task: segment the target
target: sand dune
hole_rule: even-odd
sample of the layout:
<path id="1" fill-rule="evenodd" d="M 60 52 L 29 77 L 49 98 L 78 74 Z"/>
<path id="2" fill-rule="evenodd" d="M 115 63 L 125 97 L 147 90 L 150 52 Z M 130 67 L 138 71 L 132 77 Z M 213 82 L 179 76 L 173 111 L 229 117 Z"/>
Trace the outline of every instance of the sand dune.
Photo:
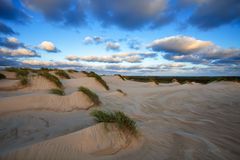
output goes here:
<path id="1" fill-rule="evenodd" d="M 39 143 L 26 147 L 20 149 L 13 152 L 12 154 L 3 156 L 3 159 L 26 159 L 24 160 L 38 159 L 85 159 L 84 155 L 86 154 L 99 155 L 103 156 L 104 155 L 109 155 L 114 154 L 126 148 L 132 143 L 137 143 L 136 139 L 130 135 L 127 135 L 122 132 L 113 124 L 109 124 L 105 126 L 103 123 L 98 124 L 74 133 L 59 137 Z"/>
<path id="2" fill-rule="evenodd" d="M 37 84 L 33 83 L 34 88 L 30 93 L 23 95 L 12 95 L 5 97 L 8 93 L 0 91 L 0 113 L 2 113 L 0 119 L 0 149 L 5 151 L 0 153 L 0 159 L 46 159 L 141 159 L 195 159 L 238 160 L 240 157 L 240 115 L 240 84 L 232 82 L 216 82 L 205 85 L 194 83 L 181 85 L 177 82 L 166 84 L 161 84 L 154 86 L 148 83 L 144 83 L 131 81 L 123 81 L 117 77 L 111 76 L 102 76 L 112 90 L 106 91 L 94 78 L 88 77 L 82 77 L 74 79 L 62 80 L 67 96 L 58 96 L 43 92 L 42 91 L 46 82 Z M 93 123 L 93 119 L 88 115 L 89 111 L 79 111 L 75 108 L 86 109 L 91 105 L 86 96 L 81 93 L 76 91 L 79 86 L 89 87 L 99 95 L 102 104 L 99 108 L 106 110 L 120 110 L 124 112 L 137 122 L 138 129 L 141 134 L 140 144 L 135 142 L 129 144 L 129 139 L 123 136 L 117 132 L 116 128 L 111 128 L 107 133 L 106 130 L 99 129 L 102 124 L 97 125 L 89 128 L 83 129 Z M 120 89 L 127 93 L 127 96 L 123 96 L 115 90 Z M 53 138 L 46 141 L 46 138 Z"/>
<path id="3" fill-rule="evenodd" d="M 1 73 L 5 75 L 7 79 L 18 79 L 16 77 L 16 73 L 15 72 L 1 71 L 0 72 Z"/>
<path id="4" fill-rule="evenodd" d="M 21 88 L 22 88 L 20 84 L 20 81 L 18 80 L 6 80 L 4 79 L 0 81 L 0 91 L 8 91 L 15 90 Z"/>
<path id="5" fill-rule="evenodd" d="M 41 94 L 43 93 L 35 94 L 28 94 L 20 96 L 10 97 L 1 98 L 0 105 L 1 106 L 0 111 L 0 115 L 3 114 L 20 111 L 25 110 L 32 110 L 36 109 L 43 110 L 65 111 L 71 111 L 75 109 L 87 109 L 93 105 L 93 104 L 86 95 L 80 92 L 75 92 L 73 93 L 65 96 L 61 96 L 50 94 Z"/>
<path id="6" fill-rule="evenodd" d="M 53 88 L 57 88 L 57 86 L 52 82 L 41 76 L 31 76 L 30 78 L 30 82 L 29 82 L 30 84 L 25 88 L 23 89 L 26 90 L 48 90 Z"/>

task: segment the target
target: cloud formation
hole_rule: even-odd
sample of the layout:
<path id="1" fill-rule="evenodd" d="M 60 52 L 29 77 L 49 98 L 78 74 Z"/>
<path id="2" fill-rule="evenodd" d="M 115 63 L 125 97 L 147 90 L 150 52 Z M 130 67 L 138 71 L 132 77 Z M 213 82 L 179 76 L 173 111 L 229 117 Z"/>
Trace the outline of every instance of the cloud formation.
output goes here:
<path id="1" fill-rule="evenodd" d="M 120 49 L 120 43 L 116 42 L 114 42 L 108 41 L 110 42 L 106 42 L 106 50 L 108 50 L 119 51 Z"/>
<path id="2" fill-rule="evenodd" d="M 240 49 L 238 48 L 228 48 L 226 49 L 218 46 L 211 42 L 207 41 L 198 40 L 192 37 L 182 36 L 171 36 L 173 37 L 168 37 L 160 39 L 155 40 L 147 47 L 157 52 L 164 52 L 163 57 L 169 60 L 172 60 L 178 62 L 188 62 L 196 64 L 203 64 L 207 65 L 217 63 L 227 63 L 232 64 L 239 65 L 240 53 Z"/>
<path id="3" fill-rule="evenodd" d="M 38 46 L 38 48 L 44 50 L 48 52 L 51 52 L 56 53 L 61 51 L 51 42 L 49 41 L 45 41 L 41 42 Z"/>
<path id="4" fill-rule="evenodd" d="M 23 43 L 19 42 L 19 40 L 17 38 L 13 37 L 8 37 L 6 38 L 0 37 L 0 46 L 1 46 L 12 49 L 16 49 L 20 47 L 25 48 L 26 48 Z"/>
<path id="5" fill-rule="evenodd" d="M 0 23 L 0 34 L 9 35 L 13 35 L 17 34 L 14 30 L 5 24 L 1 22 Z"/>
<path id="6" fill-rule="evenodd" d="M 64 25 L 77 27 L 82 25 L 85 23 L 84 4 L 82 0 L 22 0 L 26 7 L 33 10 L 33 11 L 37 11 L 43 14 L 46 19 L 47 20 L 53 22 L 57 22 Z"/>
<path id="7" fill-rule="evenodd" d="M 32 50 L 25 48 L 12 49 L 4 48 L 0 48 L 0 55 L 4 57 L 39 57 L 39 55 L 33 50 Z"/>
<path id="8" fill-rule="evenodd" d="M 86 36 L 83 41 L 85 45 L 86 44 L 99 44 L 104 42 L 105 41 L 102 37 L 98 36 L 93 36 L 95 37 L 91 36 Z"/>
<path id="9" fill-rule="evenodd" d="M 70 61 L 80 61 L 78 60 L 89 62 L 94 62 L 111 63 L 120 63 L 124 62 L 133 63 L 138 63 L 142 62 L 145 58 L 154 58 L 158 56 L 156 53 L 152 53 L 146 52 L 147 53 L 141 52 L 123 52 L 125 53 L 113 54 L 115 55 L 101 56 L 77 56 L 71 55 L 73 56 L 67 56 L 66 59 Z"/>
<path id="10" fill-rule="evenodd" d="M 0 0 L 0 19 L 7 20 L 15 22 L 24 24 L 30 20 L 30 18 L 23 10 L 18 8 L 14 5 L 13 1 L 9 0 Z"/>

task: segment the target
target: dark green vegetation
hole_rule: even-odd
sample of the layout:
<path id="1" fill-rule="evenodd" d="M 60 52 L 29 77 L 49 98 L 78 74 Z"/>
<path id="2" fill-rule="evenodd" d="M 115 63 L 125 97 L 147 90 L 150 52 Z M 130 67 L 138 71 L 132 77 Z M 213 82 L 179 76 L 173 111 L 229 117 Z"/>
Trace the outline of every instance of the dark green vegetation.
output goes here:
<path id="1" fill-rule="evenodd" d="M 122 75 L 118 74 L 115 74 L 115 76 L 119 76 L 124 82 L 125 80 L 125 79 Z"/>
<path id="2" fill-rule="evenodd" d="M 173 79 L 176 79 L 179 83 L 183 84 L 187 82 L 194 82 L 203 84 L 207 84 L 216 81 L 229 81 L 240 82 L 240 77 L 207 77 L 171 77 L 165 76 L 167 77 L 153 76 L 125 76 L 126 79 L 131 80 L 142 82 L 150 82 L 154 80 L 155 83 L 171 83 Z"/>
<path id="3" fill-rule="evenodd" d="M 5 79 L 6 77 L 4 74 L 0 73 L 0 79 Z"/>
<path id="4" fill-rule="evenodd" d="M 5 70 L 9 72 L 15 72 L 17 77 L 19 78 L 22 77 L 27 77 L 29 73 L 29 69 L 30 70 L 32 69 L 24 68 L 16 68 L 12 67 L 10 68 L 6 68 Z"/>
<path id="5" fill-rule="evenodd" d="M 54 72 L 56 73 L 55 74 L 61 77 L 62 78 L 70 79 L 70 76 L 63 70 L 58 70 Z"/>
<path id="6" fill-rule="evenodd" d="M 69 73 L 77 73 L 79 71 L 76 70 L 71 69 L 67 70 Z"/>
<path id="7" fill-rule="evenodd" d="M 78 91 L 80 91 L 87 95 L 89 98 L 94 104 L 95 105 L 100 105 L 101 104 L 101 100 L 100 102 L 98 95 L 89 89 L 85 87 L 81 86 L 82 87 L 79 87 Z"/>
<path id="8" fill-rule="evenodd" d="M 124 95 L 128 95 L 120 89 L 115 90 L 117 91 L 123 94 Z"/>
<path id="9" fill-rule="evenodd" d="M 25 86 L 26 85 L 29 83 L 28 77 L 24 76 L 20 77 L 20 83 Z"/>
<path id="10" fill-rule="evenodd" d="M 64 90 L 60 89 L 52 89 L 51 88 L 50 93 L 58 95 L 63 96 L 65 95 Z"/>
<path id="11" fill-rule="evenodd" d="M 136 135 L 137 131 L 136 122 L 130 118 L 122 112 L 120 111 L 110 112 L 104 111 L 96 110 L 90 113 L 94 117 L 97 122 L 112 123 L 116 123 L 119 129 L 121 129 L 123 131 L 128 132 L 134 135 Z"/>
<path id="12" fill-rule="evenodd" d="M 55 76 L 47 72 L 43 72 L 45 71 L 37 73 L 39 74 L 39 75 L 44 77 L 55 84 L 57 87 L 62 88 L 63 86 L 60 80 Z"/>
<path id="13" fill-rule="evenodd" d="M 94 72 L 89 72 L 89 73 L 85 71 L 83 73 L 87 74 L 88 77 L 94 77 L 97 81 L 103 85 L 106 90 L 109 90 L 109 85 L 108 87 L 107 83 L 102 79 L 103 78 Z"/>

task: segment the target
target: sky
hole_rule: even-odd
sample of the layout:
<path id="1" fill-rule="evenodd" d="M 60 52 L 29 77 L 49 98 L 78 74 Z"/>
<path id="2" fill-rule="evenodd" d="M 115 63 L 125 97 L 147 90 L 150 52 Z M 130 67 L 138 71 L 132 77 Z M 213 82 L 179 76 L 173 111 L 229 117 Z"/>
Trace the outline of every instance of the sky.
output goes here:
<path id="1" fill-rule="evenodd" d="M 42 67 L 83 70 L 96 72 L 102 74 L 144 75 L 167 76 L 240 76 L 240 0 L 0 0 L 0 67 L 25 67 L 38 68 Z"/>

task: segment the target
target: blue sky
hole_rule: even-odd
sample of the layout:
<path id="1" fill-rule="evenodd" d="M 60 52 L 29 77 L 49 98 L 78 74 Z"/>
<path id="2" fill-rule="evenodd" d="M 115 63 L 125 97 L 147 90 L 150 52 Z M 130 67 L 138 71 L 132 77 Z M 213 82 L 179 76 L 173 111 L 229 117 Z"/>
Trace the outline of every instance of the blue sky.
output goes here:
<path id="1" fill-rule="evenodd" d="M 231 75 L 240 76 L 240 2 L 237 0 L 184 0 L 11 0 L 0 0 L 0 67 L 10 66 L 21 67 L 45 67 L 84 70 L 92 70 L 99 73 L 110 74 L 114 74 L 119 73 L 129 75 L 175 75 L 180 76 L 203 75 Z"/>

